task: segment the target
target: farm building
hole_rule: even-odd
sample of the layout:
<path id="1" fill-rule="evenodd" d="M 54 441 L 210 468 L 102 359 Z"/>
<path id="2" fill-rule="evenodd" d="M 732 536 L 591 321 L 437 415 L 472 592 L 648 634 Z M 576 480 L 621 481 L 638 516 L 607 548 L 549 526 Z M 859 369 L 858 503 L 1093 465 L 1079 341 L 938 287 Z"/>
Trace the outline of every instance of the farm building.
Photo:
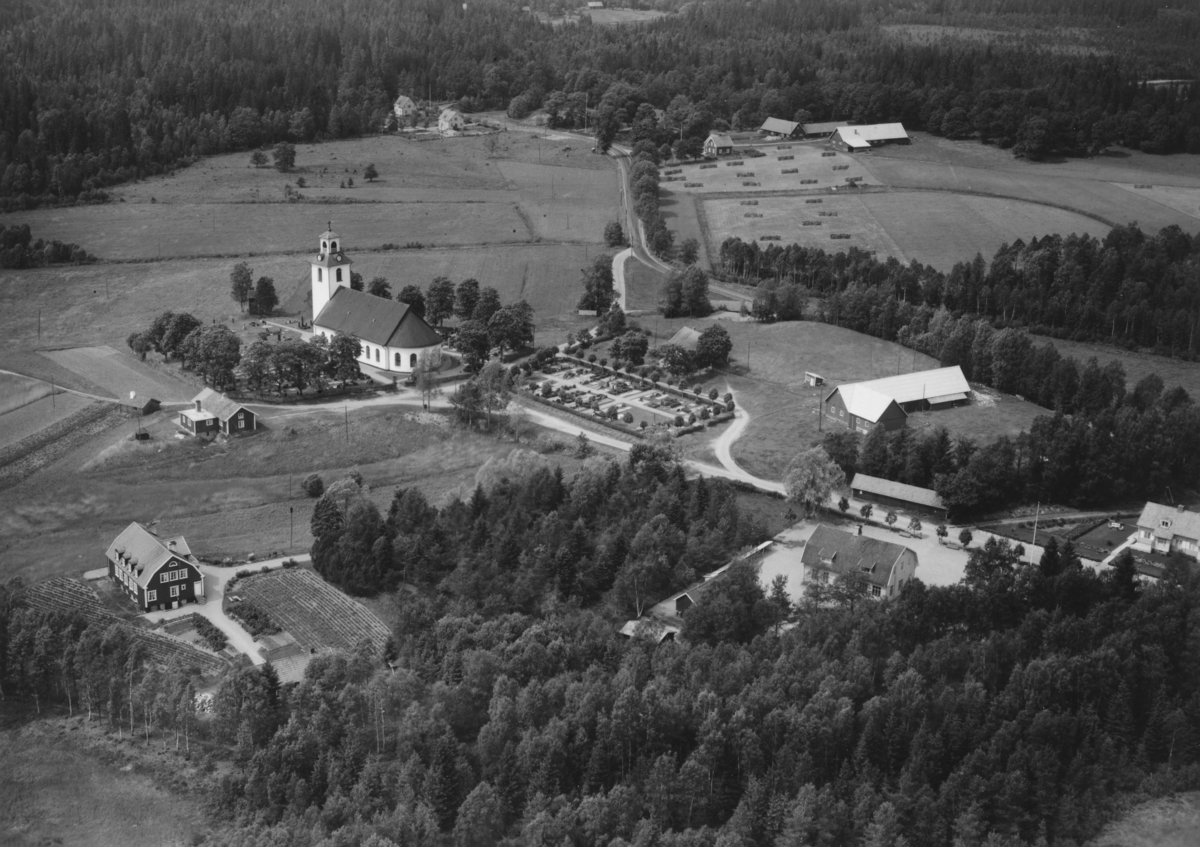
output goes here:
<path id="1" fill-rule="evenodd" d="M 393 105 L 393 114 L 398 118 L 409 118 L 418 113 L 417 107 L 414 101 L 406 95 L 398 96 Z"/>
<path id="2" fill-rule="evenodd" d="M 823 400 L 823 419 L 844 425 L 855 431 L 868 432 L 877 425 L 883 425 L 886 430 L 894 430 L 904 426 L 908 414 L 917 411 L 945 409 L 966 403 L 970 395 L 970 388 L 959 366 L 905 374 L 859 383 L 849 383 L 835 387 Z"/>
<path id="3" fill-rule="evenodd" d="M 802 133 L 805 138 L 827 138 L 835 132 L 838 128 L 849 126 L 849 122 L 845 121 L 832 121 L 828 122 L 807 123 L 802 125 Z"/>
<path id="4" fill-rule="evenodd" d="M 438 120 L 438 130 L 443 133 L 450 132 L 461 132 L 465 127 L 465 120 L 462 114 L 458 111 L 451 108 L 446 108 L 440 114 Z"/>
<path id="5" fill-rule="evenodd" d="M 908 144 L 912 141 L 900 123 L 858 126 L 845 126 L 837 128 L 830 136 L 831 145 L 849 152 L 856 152 L 892 143 Z"/>
<path id="6" fill-rule="evenodd" d="M 194 602 L 205 597 L 203 576 L 183 536 L 164 540 L 135 521 L 119 534 L 107 550 L 106 557 L 109 578 L 121 585 L 143 612 L 174 608 L 186 603 Z"/>
<path id="7" fill-rule="evenodd" d="M 800 132 L 801 126 L 798 122 L 788 121 L 776 118 L 767 118 L 760 129 L 763 134 L 781 138 L 795 138 Z"/>
<path id="8" fill-rule="evenodd" d="M 695 351 L 698 347 L 700 336 L 700 332 L 691 327 L 685 326 L 679 329 L 665 344 L 678 346 L 689 351 Z"/>
<path id="9" fill-rule="evenodd" d="M 1138 529 L 1134 547 L 1163 555 L 1178 551 L 1192 558 L 1200 559 L 1200 514 L 1187 510 L 1181 505 L 1174 507 L 1147 501 L 1137 523 Z"/>
<path id="10" fill-rule="evenodd" d="M 818 374 L 810 372 L 805 372 L 804 377 L 804 385 L 811 387 L 817 387 L 825 385 L 825 378 Z"/>
<path id="11" fill-rule="evenodd" d="M 852 494 L 857 498 L 887 506 L 893 506 L 930 515 L 942 520 L 946 519 L 947 510 L 940 496 L 932 490 L 857 473 L 851 483 Z"/>
<path id="12" fill-rule="evenodd" d="M 901 545 L 861 535 L 861 526 L 857 534 L 819 525 L 806 543 L 802 557 L 804 580 L 824 583 L 851 578 L 856 578 L 867 583 L 869 595 L 879 599 L 892 598 L 898 595 L 903 585 L 914 576 L 918 563 L 917 553 Z"/>
<path id="13" fill-rule="evenodd" d="M 227 435 L 257 431 L 257 417 L 254 412 L 214 390 L 206 388 L 192 400 L 193 406 L 180 412 L 179 425 L 191 434 L 200 436 L 222 434 Z"/>
<path id="14" fill-rule="evenodd" d="M 733 150 L 733 142 L 730 136 L 712 133 L 706 139 L 703 145 L 703 155 L 708 158 L 714 158 L 732 154 Z"/>
<path id="15" fill-rule="evenodd" d="M 330 339 L 339 333 L 351 336 L 361 343 L 359 362 L 390 372 L 411 373 L 425 353 L 435 367 L 441 360 L 442 337 L 406 304 L 350 288 L 350 258 L 342 251 L 341 237 L 328 230 L 320 236 L 320 254 L 311 261 L 312 271 L 313 332 Z"/>
<path id="16" fill-rule="evenodd" d="M 591 10 L 605 9 L 605 4 L 600 0 L 590 0 L 587 4 L 587 8 Z"/>

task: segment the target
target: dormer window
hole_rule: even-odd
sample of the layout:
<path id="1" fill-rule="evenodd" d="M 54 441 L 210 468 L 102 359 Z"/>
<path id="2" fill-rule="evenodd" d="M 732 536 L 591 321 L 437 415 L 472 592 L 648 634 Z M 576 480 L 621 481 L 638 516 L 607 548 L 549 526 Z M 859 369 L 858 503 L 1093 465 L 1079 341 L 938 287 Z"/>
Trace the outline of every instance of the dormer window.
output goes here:
<path id="1" fill-rule="evenodd" d="M 1164 519 L 1160 521 L 1160 527 L 1164 528 L 1168 528 L 1170 525 L 1170 521 L 1165 519 Z"/>

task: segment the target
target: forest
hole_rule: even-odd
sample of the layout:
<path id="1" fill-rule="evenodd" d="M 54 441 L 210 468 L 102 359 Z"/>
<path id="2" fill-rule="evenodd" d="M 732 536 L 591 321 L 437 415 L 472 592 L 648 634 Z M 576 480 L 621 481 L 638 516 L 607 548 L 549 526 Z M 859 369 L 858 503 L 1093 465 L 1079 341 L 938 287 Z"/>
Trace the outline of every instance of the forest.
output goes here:
<path id="1" fill-rule="evenodd" d="M 1137 800 L 1200 787 L 1200 584 L 1190 568 L 1175 561 L 1160 582 L 1141 584 L 1129 555 L 1101 576 L 1052 543 L 1037 563 L 1001 540 L 973 549 L 963 584 L 933 589 L 913 580 L 895 600 L 782 603 L 764 593 L 750 564 L 734 565 L 721 586 L 688 612 L 680 642 L 621 637 L 614 624 L 627 615 L 628 597 L 614 609 L 586 593 L 616 561 L 615 594 L 631 567 L 665 570 L 676 551 L 698 547 L 718 561 L 744 540 L 721 486 L 683 480 L 670 456 L 643 456 L 586 466 L 569 479 L 557 470 L 485 475 L 475 493 L 438 510 L 405 490 L 384 519 L 351 495 L 344 539 L 369 523 L 386 522 L 405 555 L 377 576 L 399 573 L 394 639 L 382 657 L 368 648 L 316 657 L 299 685 L 283 686 L 270 666 L 232 671 L 216 694 L 211 714 L 194 713 L 188 669 L 151 667 L 117 628 L 104 632 L 80 619 L 23 608 L 18 583 L 0 588 L 0 679 L 4 692 L 83 714 L 140 744 L 166 744 L 221 764 L 205 790 L 215 829 L 203 843 L 215 845 L 652 845 L 700 847 L 825 845 L 1001 847 L 1080 844 Z M 656 524 L 673 549 L 655 550 L 642 525 Z M 433 555 L 413 557 L 415 537 Z"/>
<path id="2" fill-rule="evenodd" d="M 1038 3 L 977 0 L 916 10 L 896 0 L 840 0 L 695 3 L 654 23 L 608 28 L 584 24 L 552 28 L 510 0 L 480 0 L 464 6 L 456 0 L 251 0 L 50 0 L 4 5 L 0 19 L 0 206 L 9 211 L 49 203 L 104 201 L 106 187 L 185 166 L 199 157 L 273 144 L 355 136 L 383 129 L 397 94 L 458 103 L 467 110 L 509 108 L 516 116 L 545 106 L 556 125 L 595 127 L 602 145 L 623 125 L 660 145 L 705 136 L 710 129 L 757 128 L 765 117 L 894 121 L 951 137 L 978 137 L 1027 157 L 1095 153 L 1115 143 L 1156 153 L 1200 152 L 1200 93 L 1195 85 L 1147 87 L 1147 79 L 1195 79 L 1200 18 L 1194 8 L 1169 9 L 1149 0 Z M 905 26 L 963 26 L 962 36 L 922 40 L 905 36 Z M 665 110 L 662 119 L 649 127 L 643 106 Z"/>

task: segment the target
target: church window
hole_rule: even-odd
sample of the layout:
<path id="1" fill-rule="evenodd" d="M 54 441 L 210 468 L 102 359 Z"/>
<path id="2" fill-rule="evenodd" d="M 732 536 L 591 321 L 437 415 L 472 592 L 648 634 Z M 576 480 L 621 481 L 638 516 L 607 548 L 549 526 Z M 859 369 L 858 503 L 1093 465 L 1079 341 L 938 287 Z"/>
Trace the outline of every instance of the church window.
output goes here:
<path id="1" fill-rule="evenodd" d="M 397 352 L 395 355 L 394 367 L 401 367 L 402 361 L 401 354 Z"/>
<path id="2" fill-rule="evenodd" d="M 336 272 L 336 282 L 342 282 L 343 280 L 342 269 L 337 267 Z"/>
<path id="3" fill-rule="evenodd" d="M 317 281 L 322 283 L 323 279 L 323 269 L 317 267 Z"/>
<path id="4" fill-rule="evenodd" d="M 375 352 L 375 361 L 378 362 L 380 361 L 380 350 L 378 347 Z"/>
<path id="5" fill-rule="evenodd" d="M 410 368 L 415 368 L 417 365 L 417 354 L 414 353 L 410 355 Z"/>

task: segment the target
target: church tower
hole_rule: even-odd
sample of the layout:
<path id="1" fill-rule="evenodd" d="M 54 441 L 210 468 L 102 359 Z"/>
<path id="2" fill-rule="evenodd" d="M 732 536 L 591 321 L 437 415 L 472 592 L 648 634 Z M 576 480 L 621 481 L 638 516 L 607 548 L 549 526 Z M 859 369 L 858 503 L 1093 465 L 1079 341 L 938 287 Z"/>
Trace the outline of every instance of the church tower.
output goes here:
<path id="1" fill-rule="evenodd" d="M 312 301 L 314 322 L 339 287 L 350 287 L 352 262 L 342 249 L 342 239 L 330 228 L 319 236 L 319 254 L 311 261 L 312 271 Z"/>

